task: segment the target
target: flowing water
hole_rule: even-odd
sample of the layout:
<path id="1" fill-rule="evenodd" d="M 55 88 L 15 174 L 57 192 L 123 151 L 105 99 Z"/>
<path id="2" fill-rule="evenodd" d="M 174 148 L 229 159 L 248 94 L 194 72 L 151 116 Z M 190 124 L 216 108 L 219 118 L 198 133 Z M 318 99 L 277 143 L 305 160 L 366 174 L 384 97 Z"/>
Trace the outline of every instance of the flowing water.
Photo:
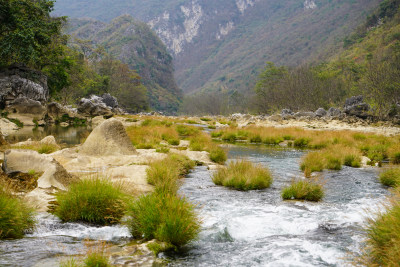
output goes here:
<path id="1" fill-rule="evenodd" d="M 293 201 L 283 202 L 280 196 L 281 189 L 294 178 L 300 176 L 299 161 L 304 152 L 290 149 L 280 150 L 263 147 L 234 147 L 229 150 L 229 159 L 243 157 L 270 167 L 275 179 L 271 188 L 252 192 L 240 192 L 213 185 L 210 171 L 205 167 L 198 167 L 185 180 L 179 192 L 196 204 L 203 222 L 203 228 L 197 241 L 190 245 L 184 253 L 164 256 L 170 259 L 170 265 L 175 266 L 343 266 L 348 251 L 358 251 L 362 236 L 360 227 L 365 219 L 365 209 L 374 210 L 389 192 L 377 182 L 377 171 L 373 169 L 356 169 L 345 167 L 340 171 L 324 173 L 326 196 L 322 202 L 316 203 Z M 129 231 L 123 226 L 95 227 L 78 223 L 62 223 L 52 215 L 42 214 L 38 216 L 39 224 L 35 232 L 20 240 L 0 241 L 0 266 L 55 266 L 55 259 L 61 255 L 74 255 L 84 251 L 83 239 L 104 240 L 119 244 L 126 242 L 129 237 Z"/>

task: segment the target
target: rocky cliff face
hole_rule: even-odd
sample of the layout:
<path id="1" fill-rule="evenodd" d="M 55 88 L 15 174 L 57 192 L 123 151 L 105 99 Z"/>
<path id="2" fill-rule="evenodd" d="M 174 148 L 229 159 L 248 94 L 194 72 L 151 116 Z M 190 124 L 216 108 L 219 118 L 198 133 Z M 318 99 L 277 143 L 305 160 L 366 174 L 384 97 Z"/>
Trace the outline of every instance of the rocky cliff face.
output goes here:
<path id="1" fill-rule="evenodd" d="M 110 2 L 98 1 L 89 8 L 83 8 L 89 4 L 89 0 L 57 0 L 56 5 L 57 14 L 82 17 L 84 10 L 86 15 L 102 20 L 108 20 L 114 16 L 125 13 L 129 13 L 147 23 L 158 35 L 166 45 L 175 59 L 175 76 L 180 87 L 186 92 L 192 92 L 200 89 L 211 90 L 245 91 L 251 89 L 255 79 L 266 61 L 272 61 L 278 64 L 295 65 L 320 56 L 341 45 L 340 40 L 349 33 L 365 18 L 365 14 L 379 3 L 379 0 L 364 0 L 360 1 L 346 0 L 339 1 L 321 0 L 287 0 L 283 1 L 269 0 L 150 0 L 146 1 L 136 0 L 121 0 Z"/>

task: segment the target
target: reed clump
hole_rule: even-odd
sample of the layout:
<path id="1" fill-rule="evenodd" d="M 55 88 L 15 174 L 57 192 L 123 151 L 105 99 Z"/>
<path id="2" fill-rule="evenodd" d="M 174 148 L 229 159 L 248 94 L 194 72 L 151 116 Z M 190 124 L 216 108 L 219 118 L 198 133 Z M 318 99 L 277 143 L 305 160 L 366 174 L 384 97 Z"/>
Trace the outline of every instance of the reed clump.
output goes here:
<path id="1" fill-rule="evenodd" d="M 171 244 L 178 248 L 186 244 L 197 237 L 200 230 L 200 222 L 192 204 L 183 197 L 178 196 L 175 194 L 156 192 L 139 198 L 129 206 L 128 211 L 130 218 L 127 223 L 130 232 L 134 238 L 144 238 L 148 240 L 154 239 Z"/>
<path id="2" fill-rule="evenodd" d="M 285 200 L 299 200 L 314 201 L 316 202 L 321 200 L 324 196 L 323 186 L 319 182 L 309 179 L 303 180 L 293 181 L 290 186 L 286 187 L 282 190 L 282 198 Z"/>
<path id="3" fill-rule="evenodd" d="M 242 160 L 230 162 L 226 168 L 220 168 L 213 176 L 213 181 L 216 185 L 220 185 L 232 188 L 243 191 L 252 190 L 263 189 L 267 188 L 272 184 L 273 180 L 271 173 L 268 169 L 260 165 L 256 165 L 248 161 Z"/>
<path id="4" fill-rule="evenodd" d="M 122 190 L 122 185 L 114 185 L 111 181 L 106 178 L 95 177 L 81 180 L 78 182 L 71 184 L 67 191 L 62 191 L 56 194 L 56 198 L 58 204 L 54 212 L 62 221 L 80 221 L 102 225 L 106 225 L 118 223 L 124 214 L 127 197 Z"/>
<path id="5" fill-rule="evenodd" d="M 366 245 L 363 250 L 363 254 L 359 257 L 355 259 L 355 262 L 363 266 L 399 266 L 400 252 L 400 196 L 399 189 L 395 189 L 394 195 L 390 200 L 390 204 L 385 207 L 387 211 L 376 214 L 374 218 L 369 219 L 368 224 L 365 230 L 367 238 L 366 241 Z"/>
<path id="6" fill-rule="evenodd" d="M 15 196 L 5 187 L 0 185 L 0 239 L 7 239 L 22 238 L 27 231 L 30 231 L 34 228 L 35 222 L 33 209 L 29 208 L 23 201 Z"/>
<path id="7" fill-rule="evenodd" d="M 210 153 L 209 156 L 211 161 L 212 161 L 219 164 L 224 164 L 227 159 L 227 156 L 225 151 L 212 141 L 211 137 L 208 134 L 204 133 L 199 133 L 189 138 L 190 143 L 189 148 L 193 151 L 206 151 Z"/>
<path id="8" fill-rule="evenodd" d="M 400 185 L 400 167 L 396 167 L 398 168 L 390 168 L 381 172 L 380 177 L 379 175 L 380 182 L 384 185 L 392 187 L 396 187 Z"/>

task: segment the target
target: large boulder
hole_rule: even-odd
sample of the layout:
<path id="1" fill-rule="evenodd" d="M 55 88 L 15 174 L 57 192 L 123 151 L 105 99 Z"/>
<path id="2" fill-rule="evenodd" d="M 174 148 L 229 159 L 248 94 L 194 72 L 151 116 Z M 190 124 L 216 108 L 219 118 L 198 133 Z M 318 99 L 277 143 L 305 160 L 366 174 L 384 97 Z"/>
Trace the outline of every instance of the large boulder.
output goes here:
<path id="1" fill-rule="evenodd" d="M 30 150 L 7 150 L 4 155 L 4 161 L 2 165 L 3 171 L 7 174 L 11 174 L 20 172 L 25 173 L 33 171 L 37 173 L 42 173 L 42 174 L 37 181 L 37 187 L 25 196 L 29 203 L 36 207 L 39 211 L 47 211 L 48 207 L 50 201 L 54 200 L 54 193 L 58 190 L 66 190 L 68 185 L 78 180 L 78 178 L 70 174 L 54 159 L 50 155 L 39 154 L 38 152 Z"/>
<path id="2" fill-rule="evenodd" d="M 40 121 L 44 119 L 46 112 L 46 108 L 38 101 L 31 99 L 27 97 L 21 97 L 9 102 L 6 108 L 4 109 L 7 113 L 8 118 L 17 120 L 21 122 L 25 126 L 34 126 Z"/>
<path id="3" fill-rule="evenodd" d="M 118 102 L 116 98 L 112 96 L 108 93 L 106 93 L 101 96 L 102 100 L 102 102 L 106 104 L 107 106 L 112 108 L 115 109 L 113 108 L 118 108 Z"/>
<path id="4" fill-rule="evenodd" d="M 323 108 L 320 108 L 315 111 L 315 116 L 319 117 L 323 117 L 327 115 L 327 111 Z"/>
<path id="5" fill-rule="evenodd" d="M 361 96 L 354 96 L 345 100 L 344 111 L 347 115 L 353 116 L 364 119 L 365 119 L 371 116 L 368 112 L 370 110 L 370 106 L 366 103 L 364 103 L 363 96 L 359 95 Z"/>
<path id="6" fill-rule="evenodd" d="M 86 140 L 79 151 L 79 153 L 87 155 L 96 156 L 126 155 L 132 155 L 137 153 L 131 142 L 128 136 L 122 123 L 116 119 L 111 118 L 105 121 L 95 128 Z"/>
<path id="7" fill-rule="evenodd" d="M 341 110 L 337 108 L 332 107 L 330 108 L 329 109 L 327 113 L 327 116 L 331 117 L 335 117 L 336 118 L 341 116 L 342 114 Z"/>
<path id="8" fill-rule="evenodd" d="M 314 112 L 307 112 L 301 111 L 299 112 L 298 112 L 293 115 L 296 119 L 305 118 L 314 118 L 315 116 Z"/>
<path id="9" fill-rule="evenodd" d="M 66 122 L 70 124 L 76 124 L 83 123 L 87 120 L 84 117 L 78 114 L 77 109 L 69 108 L 71 107 L 64 106 L 56 102 L 52 102 L 47 105 L 47 111 L 46 122 L 49 123 Z"/>
<path id="10" fill-rule="evenodd" d="M 23 67 L 18 66 L 14 66 L 9 68 L 0 70 L 0 108 L 4 108 L 9 105 L 9 103 L 15 100 L 15 99 L 24 97 L 41 102 L 43 104 L 48 101 L 49 94 L 47 84 L 47 77 L 40 72 L 36 71 Z"/>
<path id="11" fill-rule="evenodd" d="M 89 98 L 82 98 L 79 103 L 78 106 L 78 112 L 83 115 L 86 116 L 90 117 L 101 116 L 111 116 L 113 115 L 112 108 L 107 106 L 104 102 L 102 98 L 98 96 L 93 95 Z"/>

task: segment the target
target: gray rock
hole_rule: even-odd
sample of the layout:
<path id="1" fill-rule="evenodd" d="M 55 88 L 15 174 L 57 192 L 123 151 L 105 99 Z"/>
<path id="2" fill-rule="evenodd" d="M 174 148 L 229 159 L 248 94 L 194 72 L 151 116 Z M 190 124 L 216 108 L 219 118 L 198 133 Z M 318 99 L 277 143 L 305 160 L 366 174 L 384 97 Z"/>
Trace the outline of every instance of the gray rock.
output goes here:
<path id="1" fill-rule="evenodd" d="M 102 102 L 106 104 L 107 106 L 112 108 L 115 109 L 113 108 L 118 108 L 118 102 L 116 98 L 112 96 L 108 93 L 106 93 L 101 96 L 102 100 Z"/>
<path id="2" fill-rule="evenodd" d="M 325 109 L 321 108 L 320 108 L 315 112 L 315 116 L 319 117 L 323 117 L 327 115 L 327 111 Z"/>
<path id="3" fill-rule="evenodd" d="M 294 115 L 294 111 L 293 113 L 290 109 L 282 109 L 281 114 L 283 116 L 290 115 Z"/>
<path id="4" fill-rule="evenodd" d="M 107 106 L 104 102 L 102 98 L 98 96 L 92 95 L 89 99 L 87 98 L 82 98 L 78 105 L 78 112 L 83 115 L 86 116 L 92 117 L 99 116 L 111 116 L 113 115 L 112 108 Z"/>
<path id="5" fill-rule="evenodd" d="M 271 121 L 276 121 L 277 122 L 282 121 L 282 116 L 280 115 L 271 115 L 271 116 L 267 118 Z"/>
<path id="6" fill-rule="evenodd" d="M 340 117 L 342 113 L 340 109 L 332 107 L 328 110 L 327 115 L 327 116 L 332 117 Z"/>
<path id="7" fill-rule="evenodd" d="M 47 77 L 40 72 L 32 70 L 22 67 L 15 66 L 7 69 L 0 70 L 0 106 L 4 107 L 8 106 L 8 104 L 16 99 L 25 97 L 34 100 L 41 102 L 43 104 L 48 101 L 49 94 L 47 84 Z"/>
<path id="8" fill-rule="evenodd" d="M 54 123 L 57 121 L 63 121 L 62 117 L 65 120 L 73 120 L 76 118 L 80 119 L 84 119 L 84 117 L 78 114 L 77 109 L 67 106 L 63 106 L 60 104 L 56 102 L 52 102 L 47 105 L 47 115 L 46 119 L 47 123 Z"/>
<path id="9" fill-rule="evenodd" d="M 300 111 L 302 112 L 298 112 L 293 115 L 296 118 L 304 118 L 302 117 L 310 118 L 314 118 L 315 116 L 314 112 L 306 112 Z"/>
<path id="10" fill-rule="evenodd" d="M 369 117 L 368 111 L 370 110 L 370 106 L 367 104 L 363 102 L 363 96 L 353 96 L 345 101 L 344 111 L 347 115 L 354 116 L 360 118 L 365 119 Z"/>
<path id="11" fill-rule="evenodd" d="M 10 113 L 25 114 L 29 114 L 36 115 L 40 118 L 42 118 L 46 112 L 46 108 L 38 101 L 25 97 L 21 97 L 15 99 L 9 103 L 5 109 L 5 111 L 9 112 Z"/>

